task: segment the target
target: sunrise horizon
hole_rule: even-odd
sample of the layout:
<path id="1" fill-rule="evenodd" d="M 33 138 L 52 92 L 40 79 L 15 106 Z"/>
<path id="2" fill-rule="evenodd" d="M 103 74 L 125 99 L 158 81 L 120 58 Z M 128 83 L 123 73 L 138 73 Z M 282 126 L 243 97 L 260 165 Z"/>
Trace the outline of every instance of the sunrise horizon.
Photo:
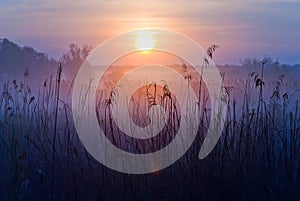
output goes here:
<path id="1" fill-rule="evenodd" d="M 208 48 L 212 43 L 221 46 L 216 53 L 215 63 L 222 64 L 235 64 L 243 58 L 269 56 L 274 59 L 278 58 L 282 63 L 293 64 L 300 63 L 298 55 L 300 45 L 297 41 L 297 36 L 300 31 L 300 27 L 296 26 L 299 15 L 295 9 L 300 8 L 300 3 L 296 1 L 247 1 L 243 3 L 232 0 L 226 2 L 190 1 L 185 3 L 179 2 L 173 3 L 167 2 L 152 2 L 144 0 L 138 3 L 130 0 L 109 2 L 91 0 L 84 2 L 60 1 L 56 0 L 51 2 L 42 1 L 33 3 L 16 0 L 10 1 L 0 1 L 0 10 L 3 16 L 0 20 L 0 37 L 9 39 L 22 46 L 28 45 L 58 60 L 62 54 L 68 51 L 68 46 L 73 43 L 80 45 L 88 44 L 94 48 L 108 39 L 122 33 L 141 28 L 162 28 L 181 33 L 191 38 L 204 48 Z"/>

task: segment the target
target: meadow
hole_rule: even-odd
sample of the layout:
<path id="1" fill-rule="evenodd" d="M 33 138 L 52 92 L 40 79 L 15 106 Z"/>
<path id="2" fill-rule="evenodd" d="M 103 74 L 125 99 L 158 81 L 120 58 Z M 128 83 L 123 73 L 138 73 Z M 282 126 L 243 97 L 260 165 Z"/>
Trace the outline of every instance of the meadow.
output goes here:
<path id="1" fill-rule="evenodd" d="M 184 156 L 174 164 L 160 171 L 143 175 L 133 175 L 120 173 L 107 168 L 91 157 L 80 142 L 74 125 L 69 97 L 71 86 L 62 79 L 64 68 L 60 64 L 55 75 L 47 79 L 36 93 L 32 93 L 29 85 L 30 73 L 26 70 L 22 80 L 4 80 L 1 90 L 0 103 L 0 200 L 97 200 L 101 201 L 134 200 L 269 200 L 299 200 L 300 180 L 300 122 L 298 90 L 300 86 L 294 73 L 296 67 L 284 65 L 265 59 L 261 61 L 253 60 L 245 61 L 242 67 L 231 68 L 224 66 L 219 68 L 223 75 L 227 97 L 228 108 L 225 126 L 221 138 L 212 153 L 202 161 L 197 158 L 209 124 L 210 114 L 210 101 L 205 84 L 201 78 L 197 82 L 201 84 L 197 89 L 200 122 L 197 136 L 193 144 Z M 175 98 L 164 86 L 160 87 L 152 84 L 145 87 L 140 93 L 147 92 L 142 107 L 148 107 L 161 101 L 170 117 L 170 126 L 164 130 L 172 136 L 176 134 L 177 123 L 180 113 Z M 122 138 L 115 138 L 115 125 L 112 120 L 110 106 L 114 95 L 107 86 L 105 95 L 99 98 L 97 108 L 99 122 L 104 130 L 108 131 L 110 140 L 119 146 L 136 153 L 148 151 L 144 146 L 132 145 Z M 183 75 L 193 83 L 194 76 L 189 76 L 189 71 L 181 65 Z M 171 140 L 161 137 L 157 139 L 163 144 Z M 136 124 L 144 125 L 147 119 Z M 278 72 L 270 76 L 268 72 Z"/>

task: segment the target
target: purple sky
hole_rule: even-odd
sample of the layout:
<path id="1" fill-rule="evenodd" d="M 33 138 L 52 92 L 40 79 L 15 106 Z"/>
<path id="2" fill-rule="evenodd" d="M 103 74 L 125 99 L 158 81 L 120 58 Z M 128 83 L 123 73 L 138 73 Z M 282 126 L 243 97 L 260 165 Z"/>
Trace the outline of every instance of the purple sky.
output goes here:
<path id="1" fill-rule="evenodd" d="M 279 58 L 280 63 L 300 63 L 300 1 L 284 0 L 251 0 L 239 1 L 229 0 L 225 1 L 193 0 L 184 0 L 149 1 L 143 0 L 136 1 L 130 0 L 118 0 L 114 1 L 104 0 L 50 0 L 0 0 L 0 38 L 7 38 L 21 45 L 30 45 L 39 51 L 46 52 L 51 57 L 58 58 L 68 50 L 68 44 L 75 43 L 80 45 L 88 44 L 94 47 L 110 37 L 133 29 L 146 27 L 165 28 L 185 34 L 197 42 L 204 48 L 216 43 L 222 47 L 215 53 L 215 63 L 238 63 L 242 59 L 248 57 L 257 57 L 270 56 L 275 59 Z"/>

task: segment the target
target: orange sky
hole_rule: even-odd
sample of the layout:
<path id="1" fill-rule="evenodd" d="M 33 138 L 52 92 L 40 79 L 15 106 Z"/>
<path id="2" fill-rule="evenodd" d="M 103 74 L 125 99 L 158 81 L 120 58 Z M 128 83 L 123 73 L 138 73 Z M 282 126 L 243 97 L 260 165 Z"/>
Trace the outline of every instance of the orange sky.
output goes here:
<path id="1" fill-rule="evenodd" d="M 139 28 L 150 27 L 169 29 L 187 35 L 204 48 L 208 47 L 212 44 L 217 44 L 222 47 L 216 52 L 215 63 L 238 63 L 240 59 L 248 57 L 261 57 L 265 55 L 277 58 L 286 63 L 300 63 L 299 57 L 300 45 L 299 41 L 300 29 L 299 21 L 300 17 L 300 2 L 295 0 L 247 0 L 243 1 L 233 0 L 221 1 L 173 0 L 159 1 L 141 0 L 137 1 L 129 0 L 117 0 L 113 1 L 103 0 L 54 0 L 50 1 L 44 0 L 0 0 L 0 38 L 6 37 L 21 45 L 29 45 L 56 58 L 60 57 L 68 49 L 68 45 L 72 43 L 80 44 L 88 44 L 94 47 L 108 38 L 126 31 Z"/>

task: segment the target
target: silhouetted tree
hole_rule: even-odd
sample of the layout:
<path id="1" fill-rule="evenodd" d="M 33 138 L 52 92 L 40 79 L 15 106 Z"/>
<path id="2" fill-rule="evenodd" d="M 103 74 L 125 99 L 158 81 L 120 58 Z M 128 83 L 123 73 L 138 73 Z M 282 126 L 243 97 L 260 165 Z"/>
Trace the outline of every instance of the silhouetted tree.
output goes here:
<path id="1" fill-rule="evenodd" d="M 66 80 L 71 81 L 73 80 L 77 73 L 81 65 L 86 58 L 89 54 L 92 48 L 90 46 L 86 45 L 83 45 L 81 48 L 80 46 L 75 44 L 71 44 L 69 47 L 69 52 L 63 55 L 61 59 L 62 64 L 64 69 L 64 73 L 63 71 Z"/>

